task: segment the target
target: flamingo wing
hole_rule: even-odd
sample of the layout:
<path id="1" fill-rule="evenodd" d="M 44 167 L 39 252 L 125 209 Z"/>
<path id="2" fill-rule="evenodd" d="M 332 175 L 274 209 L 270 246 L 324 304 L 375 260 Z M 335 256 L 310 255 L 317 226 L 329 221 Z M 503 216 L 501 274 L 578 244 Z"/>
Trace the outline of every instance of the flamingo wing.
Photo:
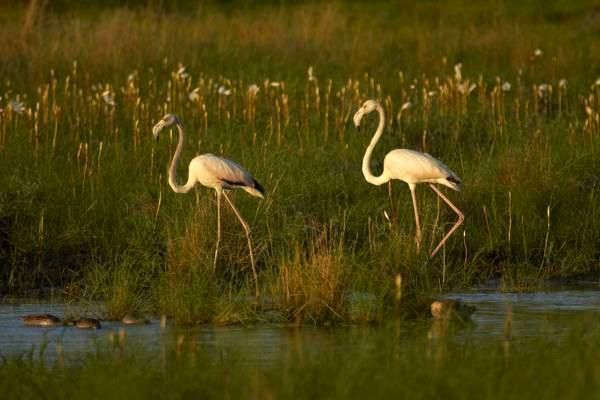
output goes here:
<path id="1" fill-rule="evenodd" d="M 206 186 L 230 189 L 241 188 L 258 197 L 263 197 L 264 193 L 264 189 L 260 183 L 243 167 L 234 161 L 216 156 L 212 154 L 205 154 L 194 158 L 190 166 L 190 173 L 194 173 L 200 183 Z"/>
<path id="2" fill-rule="evenodd" d="M 395 179 L 399 179 L 411 184 L 426 182 L 442 184 L 458 191 L 461 183 L 462 183 L 459 177 L 447 167 L 444 163 L 428 154 L 406 149 L 398 149 L 392 151 L 387 154 L 384 160 L 384 168 L 391 178 Z"/>

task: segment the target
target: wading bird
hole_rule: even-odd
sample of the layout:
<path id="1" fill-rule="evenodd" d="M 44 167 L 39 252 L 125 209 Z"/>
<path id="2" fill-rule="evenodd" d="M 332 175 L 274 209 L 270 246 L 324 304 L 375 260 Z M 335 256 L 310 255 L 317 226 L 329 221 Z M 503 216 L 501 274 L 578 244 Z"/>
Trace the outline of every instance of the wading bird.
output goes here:
<path id="1" fill-rule="evenodd" d="M 67 320 L 65 321 L 65 325 L 72 326 L 82 329 L 101 329 L 101 324 L 99 319 L 93 318 L 80 318 L 78 319 L 73 319 Z"/>
<path id="2" fill-rule="evenodd" d="M 225 190 L 242 189 L 254 196 L 264 199 L 264 189 L 256 179 L 241 166 L 233 161 L 210 154 L 200 155 L 192 159 L 189 165 L 189 173 L 187 183 L 182 186 L 177 183 L 176 171 L 184 140 L 184 131 L 183 126 L 178 117 L 172 114 L 166 114 L 153 128 L 153 135 L 157 140 L 162 129 L 176 126 L 179 133 L 179 141 L 171 162 L 168 177 L 169 186 L 177 193 L 187 193 L 198 183 L 206 187 L 215 189 L 217 201 L 217 239 L 213 266 L 215 270 L 221 237 L 221 222 L 220 218 L 221 196 L 223 196 L 239 220 L 245 232 L 248 244 L 255 287 L 257 297 L 259 293 L 258 283 L 250 235 L 250 228 L 228 196 Z"/>
<path id="3" fill-rule="evenodd" d="M 365 178 L 370 184 L 381 185 L 395 179 L 401 180 L 407 183 L 411 192 L 416 224 L 416 237 L 417 251 L 419 251 L 421 240 L 421 231 L 415 193 L 416 183 L 428 183 L 431 188 L 443 201 L 447 203 L 458 216 L 458 220 L 430 255 L 433 257 L 452 234 L 464 222 L 464 215 L 450 200 L 446 198 L 434 184 L 440 184 L 448 187 L 456 191 L 460 191 L 461 179 L 441 162 L 428 154 L 406 149 L 396 149 L 389 152 L 384 159 L 383 173 L 379 176 L 373 176 L 370 167 L 370 161 L 373 150 L 382 135 L 385 122 L 384 111 L 380 104 L 374 100 L 368 100 L 358 109 L 353 118 L 354 124 L 358 129 L 364 115 L 377 111 L 380 118 L 378 127 L 363 157 L 362 170 Z"/>
<path id="4" fill-rule="evenodd" d="M 465 304 L 459 300 L 447 299 L 442 300 L 436 300 L 431 303 L 430 308 L 431 314 L 434 319 L 456 319 L 462 322 L 468 321 L 471 315 L 476 311 L 476 307 Z"/>
<path id="5" fill-rule="evenodd" d="M 27 315 L 22 317 L 23 323 L 27 326 L 50 327 L 56 326 L 61 324 L 61 320 L 57 317 L 53 315 L 49 314 L 37 314 L 33 315 Z"/>

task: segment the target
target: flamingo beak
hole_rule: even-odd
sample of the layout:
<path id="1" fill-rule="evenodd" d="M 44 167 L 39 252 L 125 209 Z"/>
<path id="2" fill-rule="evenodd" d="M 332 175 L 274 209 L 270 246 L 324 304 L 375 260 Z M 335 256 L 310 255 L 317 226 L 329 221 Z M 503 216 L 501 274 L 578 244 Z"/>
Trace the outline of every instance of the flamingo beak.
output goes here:
<path id="1" fill-rule="evenodd" d="M 162 120 L 155 124 L 152 130 L 152 133 L 156 141 L 157 143 L 159 139 L 159 134 L 162 129 L 163 129 L 164 125 L 164 121 Z"/>
<path id="2" fill-rule="evenodd" d="M 360 123 L 363 116 L 363 114 L 360 109 L 354 114 L 353 119 L 354 124 L 359 132 L 360 132 Z"/>

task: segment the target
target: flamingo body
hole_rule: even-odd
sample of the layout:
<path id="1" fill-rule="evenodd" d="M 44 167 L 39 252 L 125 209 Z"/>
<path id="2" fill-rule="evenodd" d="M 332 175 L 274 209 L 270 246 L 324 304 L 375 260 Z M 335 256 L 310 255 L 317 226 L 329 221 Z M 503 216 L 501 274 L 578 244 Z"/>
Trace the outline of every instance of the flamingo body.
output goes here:
<path id="1" fill-rule="evenodd" d="M 193 180 L 192 184 L 199 183 L 204 186 L 220 191 L 224 189 L 230 190 L 237 189 L 242 189 L 256 197 L 264 198 L 264 189 L 256 179 L 246 170 L 236 162 L 207 153 L 196 157 L 190 162 L 189 169 L 189 178 Z"/>
<path id="2" fill-rule="evenodd" d="M 443 163 L 428 154 L 406 149 L 397 149 L 389 152 L 384 159 L 384 173 L 388 175 L 391 179 L 396 179 L 401 180 L 409 184 L 426 183 L 434 183 L 446 186 L 456 191 L 460 191 L 460 186 L 461 182 L 460 178 Z"/>

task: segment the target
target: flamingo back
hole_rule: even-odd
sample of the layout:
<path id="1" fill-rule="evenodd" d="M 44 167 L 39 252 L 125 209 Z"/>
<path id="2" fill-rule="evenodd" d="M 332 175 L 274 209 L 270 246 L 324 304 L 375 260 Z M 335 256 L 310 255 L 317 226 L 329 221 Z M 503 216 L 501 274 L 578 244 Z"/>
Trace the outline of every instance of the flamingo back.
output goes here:
<path id="1" fill-rule="evenodd" d="M 437 183 L 449 187 L 454 190 L 459 191 L 462 183 L 459 177 L 447 167 L 444 163 L 428 154 L 406 149 L 397 149 L 389 152 L 384 159 L 384 172 L 392 179 L 399 179 L 409 184 L 426 183 Z"/>
<path id="2" fill-rule="evenodd" d="M 198 182 L 204 186 L 214 188 L 218 190 L 225 189 L 235 189 L 240 188 L 257 197 L 263 198 L 264 194 L 264 189 L 256 179 L 246 170 L 240 165 L 234 161 L 216 156 L 212 154 L 204 154 L 194 158 L 190 163 L 189 172 Z"/>

